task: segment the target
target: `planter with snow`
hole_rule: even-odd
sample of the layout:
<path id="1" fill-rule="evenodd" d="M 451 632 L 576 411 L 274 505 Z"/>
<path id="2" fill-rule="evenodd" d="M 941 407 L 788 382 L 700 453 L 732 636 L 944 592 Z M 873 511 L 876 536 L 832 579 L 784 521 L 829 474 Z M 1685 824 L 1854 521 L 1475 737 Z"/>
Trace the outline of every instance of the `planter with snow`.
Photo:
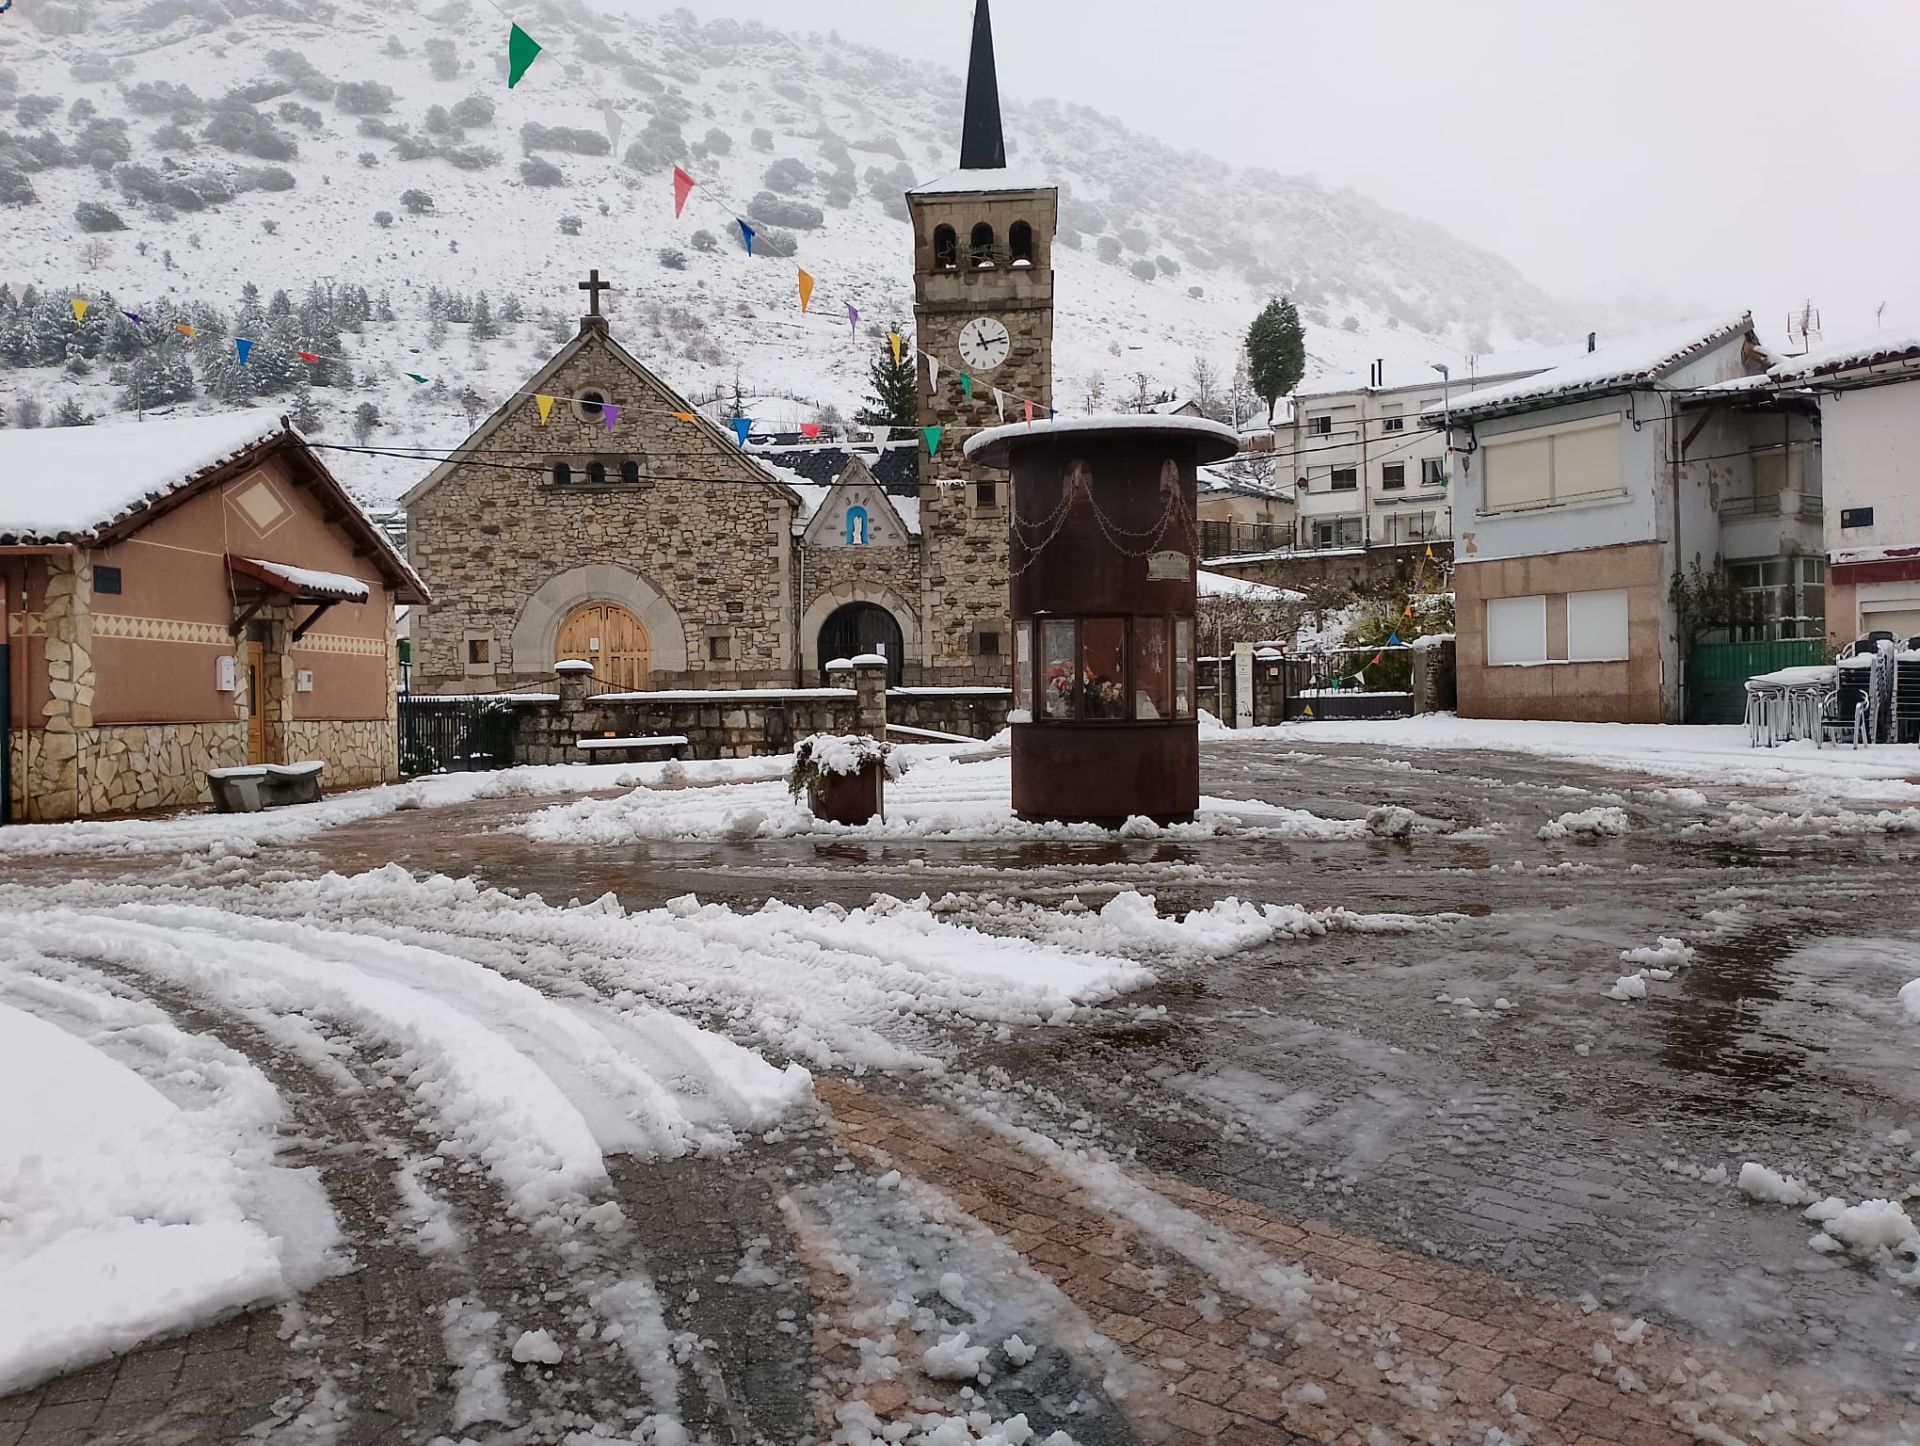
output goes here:
<path id="1" fill-rule="evenodd" d="M 885 780 L 898 777 L 903 769 L 892 745 L 868 737 L 823 734 L 810 735 L 795 748 L 795 760 L 787 778 L 790 792 L 796 800 L 804 794 L 811 812 L 820 820 L 849 825 L 865 824 L 883 815 Z"/>

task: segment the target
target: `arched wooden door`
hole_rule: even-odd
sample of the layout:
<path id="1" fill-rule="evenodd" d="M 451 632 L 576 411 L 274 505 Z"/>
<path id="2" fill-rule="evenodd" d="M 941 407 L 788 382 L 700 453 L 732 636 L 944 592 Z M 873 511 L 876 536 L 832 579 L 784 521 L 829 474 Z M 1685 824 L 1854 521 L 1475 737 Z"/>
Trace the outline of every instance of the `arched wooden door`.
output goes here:
<path id="1" fill-rule="evenodd" d="M 555 660 L 584 659 L 594 664 L 594 677 L 602 686 L 619 691 L 645 690 L 650 682 L 650 639 L 644 625 L 632 612 L 615 603 L 592 603 L 574 610 L 563 623 L 556 640 Z"/>

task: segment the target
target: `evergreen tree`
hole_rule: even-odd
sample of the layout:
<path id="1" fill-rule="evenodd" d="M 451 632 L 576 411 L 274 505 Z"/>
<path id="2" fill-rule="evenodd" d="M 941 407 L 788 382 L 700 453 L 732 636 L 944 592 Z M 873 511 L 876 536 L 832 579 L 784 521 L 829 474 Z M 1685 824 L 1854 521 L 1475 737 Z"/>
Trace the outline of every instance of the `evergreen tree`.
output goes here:
<path id="1" fill-rule="evenodd" d="M 358 444 L 364 447 L 374 433 L 382 424 L 378 409 L 372 401 L 364 401 L 356 407 L 353 417 L 353 433 Z"/>
<path id="2" fill-rule="evenodd" d="M 56 427 L 86 426 L 92 424 L 94 419 L 88 414 L 76 399 L 69 397 L 62 402 L 53 415 L 52 425 Z"/>
<path id="3" fill-rule="evenodd" d="M 307 386 L 303 385 L 296 390 L 294 399 L 288 411 L 288 418 L 296 429 L 308 434 L 317 434 L 321 425 L 321 417 Z"/>
<path id="4" fill-rule="evenodd" d="M 503 301 L 500 311 L 500 320 L 511 325 L 520 322 L 524 315 L 523 307 L 517 295 L 510 295 Z"/>
<path id="5" fill-rule="evenodd" d="M 864 424 L 909 427 L 916 426 L 918 417 L 918 385 L 911 353 L 903 343 L 899 362 L 895 361 L 890 340 L 884 340 L 869 369 L 870 394 L 867 406 L 857 413 L 856 420 Z M 894 334 L 903 334 L 896 323 Z"/>
<path id="6" fill-rule="evenodd" d="M 476 340 L 490 340 L 500 336 L 500 328 L 493 316 L 491 303 L 487 293 L 482 291 L 474 302 L 469 330 L 470 337 Z"/>
<path id="7" fill-rule="evenodd" d="M 8 418 L 6 409 L 4 404 L 0 404 L 0 429 L 4 429 L 8 424 Z"/>
<path id="8" fill-rule="evenodd" d="M 1278 399 L 1293 392 L 1304 375 L 1305 364 L 1304 331 L 1294 304 L 1283 298 L 1270 301 L 1251 325 L 1246 344 L 1252 381 L 1256 392 L 1266 404 L 1270 423 Z"/>

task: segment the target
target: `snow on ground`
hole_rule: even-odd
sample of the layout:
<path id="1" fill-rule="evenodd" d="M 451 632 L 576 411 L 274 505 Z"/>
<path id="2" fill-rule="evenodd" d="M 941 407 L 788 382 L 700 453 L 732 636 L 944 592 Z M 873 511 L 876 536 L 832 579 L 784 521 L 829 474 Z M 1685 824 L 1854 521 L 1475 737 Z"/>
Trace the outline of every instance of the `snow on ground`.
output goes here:
<path id="1" fill-rule="evenodd" d="M 0 1135 L 0 1394 L 125 1348 L 140 1340 L 289 1294 L 334 1268 L 339 1227 L 312 1173 L 273 1165 L 273 1132 L 284 1112 L 277 1091 L 252 1065 L 222 1045 L 177 1031 L 157 1008 L 121 994 L 98 972 L 43 960 L 23 932 L 0 928 L 0 1096 L 6 1100 L 7 1127 Z"/>
<path id="2" fill-rule="evenodd" d="M 1392 720 L 1318 720 L 1238 732 L 1234 737 L 1297 743 L 1355 743 L 1409 749 L 1498 750 L 1566 760 L 1694 782 L 1751 787 L 1828 797 L 1920 803 L 1920 752 L 1909 746 L 1816 749 L 1810 742 L 1795 742 L 1772 749 L 1751 749 L 1742 726 L 1692 726 L 1463 719 L 1447 713 Z"/>
<path id="3" fill-rule="evenodd" d="M 625 844 L 640 840 L 748 840 L 822 834 L 871 839 L 1008 840 L 1110 840 L 1114 833 L 1095 824 L 1023 823 L 1011 814 L 1011 760 L 1004 756 L 969 761 L 951 756 L 953 749 L 924 750 L 902 778 L 886 786 L 884 820 L 854 827 L 818 820 L 803 803 L 790 798 L 784 782 L 741 784 L 686 793 L 641 786 L 623 797 L 557 805 L 532 816 L 517 828 L 538 841 L 556 843 Z M 1355 839 L 1380 830 L 1392 819 L 1370 829 L 1368 819 L 1329 819 L 1268 803 L 1204 798 L 1195 821 L 1162 827 L 1137 817 L 1120 829 L 1121 837 L 1195 839 L 1233 834 L 1259 838 Z"/>

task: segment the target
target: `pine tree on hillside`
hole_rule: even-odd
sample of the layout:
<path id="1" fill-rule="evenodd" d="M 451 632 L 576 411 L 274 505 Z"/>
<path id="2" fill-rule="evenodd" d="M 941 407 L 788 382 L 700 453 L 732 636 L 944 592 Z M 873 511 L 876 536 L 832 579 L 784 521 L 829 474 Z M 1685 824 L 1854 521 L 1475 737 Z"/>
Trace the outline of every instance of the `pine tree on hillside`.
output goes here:
<path id="1" fill-rule="evenodd" d="M 482 291 L 474 301 L 468 335 L 474 340 L 490 340 L 500 336 L 500 328 L 494 317 L 490 300 L 486 292 Z"/>
<path id="2" fill-rule="evenodd" d="M 918 383 L 910 352 L 903 346 L 900 358 L 896 363 L 890 341 L 884 340 L 869 369 L 870 394 L 867 406 L 856 414 L 856 420 L 864 424 L 909 427 L 916 425 L 918 416 Z M 893 334 L 902 334 L 896 323 Z"/>
<path id="3" fill-rule="evenodd" d="M 1305 367 L 1304 332 L 1296 308 L 1290 300 L 1282 298 L 1270 301 L 1251 325 L 1246 344 L 1255 391 L 1267 405 L 1269 423 L 1279 398 L 1291 394 L 1303 376 Z"/>

